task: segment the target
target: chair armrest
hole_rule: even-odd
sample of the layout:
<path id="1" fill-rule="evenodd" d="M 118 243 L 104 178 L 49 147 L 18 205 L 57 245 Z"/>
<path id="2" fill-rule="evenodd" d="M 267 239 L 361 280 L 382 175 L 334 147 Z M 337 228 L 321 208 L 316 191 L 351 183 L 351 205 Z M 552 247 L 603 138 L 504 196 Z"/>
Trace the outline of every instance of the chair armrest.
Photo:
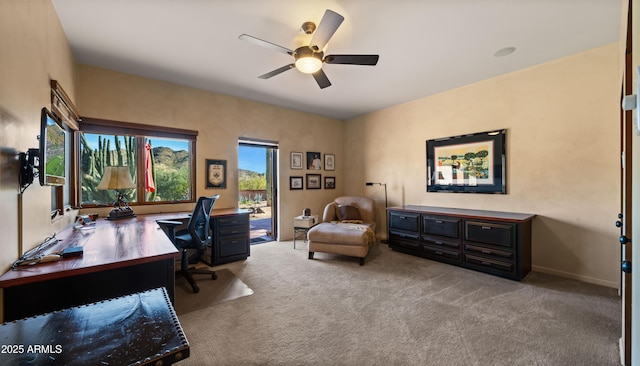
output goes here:
<path id="1" fill-rule="evenodd" d="M 174 227 L 177 226 L 184 224 L 180 221 L 162 220 L 158 220 L 156 221 L 159 225 L 174 226 Z"/>

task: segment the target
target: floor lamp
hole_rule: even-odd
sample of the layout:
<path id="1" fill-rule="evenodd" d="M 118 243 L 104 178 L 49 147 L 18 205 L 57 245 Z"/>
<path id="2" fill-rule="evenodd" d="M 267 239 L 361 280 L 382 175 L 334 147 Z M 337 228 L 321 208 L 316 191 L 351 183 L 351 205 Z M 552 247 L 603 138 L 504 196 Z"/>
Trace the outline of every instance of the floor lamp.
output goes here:
<path id="1" fill-rule="evenodd" d="M 386 183 L 382 183 L 376 182 L 378 183 L 370 182 L 366 182 L 365 184 L 366 186 L 370 186 L 377 185 L 384 186 L 385 198 L 385 215 L 386 213 L 386 209 L 388 208 L 387 189 Z M 388 240 L 381 240 L 381 243 L 388 244 Z"/>

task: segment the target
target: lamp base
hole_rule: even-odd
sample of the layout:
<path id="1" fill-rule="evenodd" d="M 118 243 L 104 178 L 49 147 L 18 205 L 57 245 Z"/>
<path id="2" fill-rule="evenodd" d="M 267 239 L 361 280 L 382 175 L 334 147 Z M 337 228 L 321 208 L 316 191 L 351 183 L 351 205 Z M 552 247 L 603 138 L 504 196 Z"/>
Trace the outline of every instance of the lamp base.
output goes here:
<path id="1" fill-rule="evenodd" d="M 136 217 L 136 216 L 133 211 L 130 207 L 125 207 L 121 208 L 115 208 L 109 212 L 109 216 L 105 218 L 108 220 L 115 220 L 129 218 Z"/>

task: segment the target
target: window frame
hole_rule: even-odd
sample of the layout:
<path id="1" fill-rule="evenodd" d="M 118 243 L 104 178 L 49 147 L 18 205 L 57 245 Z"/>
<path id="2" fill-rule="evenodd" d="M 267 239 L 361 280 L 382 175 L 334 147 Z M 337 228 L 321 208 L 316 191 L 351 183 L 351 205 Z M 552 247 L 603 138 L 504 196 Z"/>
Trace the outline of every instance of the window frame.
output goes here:
<path id="1" fill-rule="evenodd" d="M 82 117 L 82 122 L 77 133 L 84 133 L 125 136 L 133 136 L 137 139 L 136 152 L 138 158 L 136 162 L 136 201 L 128 203 L 132 206 L 151 205 L 179 203 L 195 203 L 196 191 L 196 146 L 198 131 L 168 127 L 148 125 L 86 117 Z M 191 199 L 177 201 L 145 201 L 146 191 L 144 177 L 144 159 L 140 158 L 144 156 L 144 138 L 164 138 L 188 140 L 190 147 L 189 162 L 191 174 L 190 185 Z M 82 185 L 81 148 L 79 135 L 74 139 L 75 169 L 78 172 L 75 177 L 75 198 L 84 207 L 99 207 L 103 205 L 91 204 L 82 204 L 81 189 Z"/>

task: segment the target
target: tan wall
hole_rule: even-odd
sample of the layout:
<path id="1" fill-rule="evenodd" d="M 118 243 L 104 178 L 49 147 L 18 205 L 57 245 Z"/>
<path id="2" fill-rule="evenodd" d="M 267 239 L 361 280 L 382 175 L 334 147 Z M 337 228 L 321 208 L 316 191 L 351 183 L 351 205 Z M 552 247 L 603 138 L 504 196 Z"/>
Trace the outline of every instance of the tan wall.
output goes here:
<path id="1" fill-rule="evenodd" d="M 520 212 L 537 214 L 533 227 L 533 269 L 614 287 L 619 285 L 619 247 L 617 243 L 618 230 L 614 225 L 619 208 L 619 108 L 620 82 L 618 68 L 618 44 L 613 44 L 586 52 L 373 113 L 347 122 L 344 153 L 350 157 L 346 169 L 347 193 L 368 195 L 384 203 L 383 190 L 363 186 L 364 181 L 380 181 L 388 184 L 390 206 L 413 204 Z M 507 195 L 426 193 L 426 139 L 507 128 Z M 385 235 L 386 219 L 379 226 L 379 235 Z M 384 218 L 384 210 L 378 209 L 378 216 Z"/>
<path id="2" fill-rule="evenodd" d="M 76 217 L 74 212 L 52 223 L 50 218 L 51 202 L 51 187 L 40 187 L 37 181 L 20 196 L 18 178 L 19 166 L 16 154 L 38 146 L 37 136 L 40 132 L 40 111 L 42 107 L 50 107 L 50 79 L 57 79 L 73 100 L 76 94 L 76 67 L 66 38 L 50 0 L 11 0 L 0 2 L 0 167 L 0 232 L 2 236 L 0 243 L 0 270 L 7 269 L 19 255 L 19 244 L 21 240 L 24 250 L 28 250 L 65 226 Z M 18 208 L 21 199 L 24 214 L 20 218 Z M 24 230 L 18 230 L 22 218 Z"/>
<path id="3" fill-rule="evenodd" d="M 620 86 L 615 44 L 384 110 L 344 122 L 236 98 L 82 65 L 76 78 L 76 67 L 53 7 L 49 0 L 11 0 L 0 2 L 0 160 L 0 230 L 4 236 L 0 244 L 0 266 L 5 268 L 17 257 L 20 238 L 28 249 L 67 224 L 68 220 L 49 222 L 50 189 L 36 184 L 28 188 L 22 197 L 26 229 L 19 231 L 16 153 L 37 146 L 40 107 L 49 106 L 49 78 L 59 80 L 85 116 L 200 130 L 197 149 L 197 195 L 222 193 L 218 208 L 237 206 L 237 138 L 242 136 L 279 141 L 280 145 L 280 230 L 282 239 L 291 239 L 292 218 L 308 207 L 320 215 L 324 204 L 340 194 L 363 194 L 377 199 L 380 235 L 385 235 L 384 196 L 382 187 L 364 187 L 365 180 L 388 183 L 390 205 L 417 204 L 535 213 L 533 253 L 534 269 L 614 287 L 618 286 L 619 248 L 616 244 L 617 230 L 612 224 L 618 211 L 619 189 L 618 119 Z M 507 195 L 443 194 L 425 192 L 425 139 L 482 131 L 507 127 Z M 289 170 L 289 152 L 317 151 L 336 154 L 337 190 L 289 191 L 289 175 L 304 175 L 308 170 Z M 205 190 L 203 172 L 205 158 L 227 159 L 229 186 L 226 190 Z M 188 205 L 167 205 L 159 207 L 137 207 L 139 213 L 159 210 L 167 212 L 191 209 Z"/>
<path id="4" fill-rule="evenodd" d="M 244 137 L 275 141 L 279 143 L 280 206 L 278 214 L 280 218 L 280 239 L 293 239 L 293 217 L 300 215 L 304 207 L 309 207 L 315 213 L 321 213 L 325 204 L 341 193 L 344 185 L 343 174 L 344 161 L 343 146 L 343 130 L 344 122 L 229 96 L 218 94 L 89 66 L 80 65 L 80 112 L 82 116 L 154 125 L 171 126 L 199 131 L 196 148 L 197 154 L 196 191 L 197 196 L 219 193 L 221 196 L 215 207 L 220 208 L 238 207 L 238 137 Z M 320 171 L 322 175 L 336 176 L 336 190 L 289 190 L 289 176 L 304 176 L 315 171 L 290 169 L 290 151 L 303 152 L 312 151 L 336 154 L 336 170 L 331 172 Z M 227 188 L 220 190 L 205 189 L 205 159 L 227 159 Z M 139 213 L 163 211 L 167 212 L 191 210 L 193 205 L 172 205 L 136 207 L 135 211 Z"/>

